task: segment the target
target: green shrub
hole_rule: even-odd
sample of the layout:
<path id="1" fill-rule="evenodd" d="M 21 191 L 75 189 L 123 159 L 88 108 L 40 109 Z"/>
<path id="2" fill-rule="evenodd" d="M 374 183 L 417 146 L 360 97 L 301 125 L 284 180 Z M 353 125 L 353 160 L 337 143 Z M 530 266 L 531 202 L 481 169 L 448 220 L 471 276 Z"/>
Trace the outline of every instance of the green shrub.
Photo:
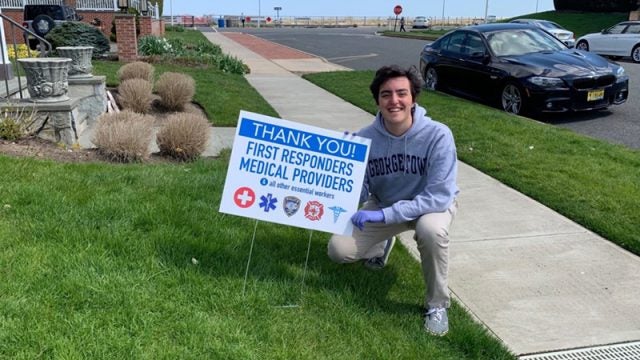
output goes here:
<path id="1" fill-rule="evenodd" d="M 98 29 L 88 24 L 80 22 L 65 22 L 58 26 L 54 27 L 45 37 L 52 45 L 55 48 L 63 46 L 93 46 L 93 57 L 96 58 L 100 57 L 110 50 L 110 45 L 109 41 L 103 33 Z"/>
<path id="2" fill-rule="evenodd" d="M 198 41 L 193 48 L 193 51 L 198 55 L 222 55 L 222 51 L 220 46 L 216 44 L 214 44 L 208 41 Z"/>
<path id="3" fill-rule="evenodd" d="M 145 56 L 162 55 L 174 53 L 173 52 L 172 44 L 164 38 L 160 38 L 155 36 L 150 35 L 142 37 L 138 40 L 138 51 L 140 55 Z"/>
<path id="4" fill-rule="evenodd" d="M 223 55 L 215 56 L 214 58 L 216 66 L 222 71 L 234 74 L 240 74 L 240 75 L 244 74 L 249 73 L 249 67 L 240 60 L 235 57 L 225 54 L 221 54 Z"/>
<path id="5" fill-rule="evenodd" d="M 0 119 L 0 138 L 3 139 L 13 141 L 22 138 L 24 135 L 24 131 L 23 126 L 20 122 L 13 118 L 4 118 Z"/>
<path id="6" fill-rule="evenodd" d="M 185 30 L 184 26 L 180 25 L 166 25 L 165 27 L 165 31 L 170 32 L 184 32 Z"/>
<path id="7" fill-rule="evenodd" d="M 152 116 L 139 114 L 130 111 L 125 110 L 115 113 L 104 113 L 98 118 L 94 135 L 92 142 L 96 145 L 99 154 L 111 161 L 122 162 L 141 162 L 149 156 L 149 146 L 153 138 L 153 128 L 154 120 Z"/>
<path id="8" fill-rule="evenodd" d="M 155 85 L 156 92 L 160 97 L 160 104 L 169 111 L 180 111 L 184 110 L 186 104 L 191 102 L 195 93 L 195 81 L 191 76 L 180 73 L 170 72 L 165 72 L 160 76 Z"/>
<path id="9" fill-rule="evenodd" d="M 158 132 L 156 141 L 161 153 L 182 161 L 189 161 L 197 159 L 204 151 L 208 142 L 210 125 L 207 119 L 199 115 L 184 113 L 175 113 L 168 117 L 165 124 Z"/>
<path id="10" fill-rule="evenodd" d="M 18 109 L 20 110 L 10 111 L 6 110 L 0 113 L 0 139 L 3 139 L 11 141 L 17 140 L 22 138 L 30 132 L 35 121 L 36 111 L 24 109 Z"/>
<path id="11" fill-rule="evenodd" d="M 123 81 L 118 87 L 118 101 L 124 109 L 129 109 L 137 113 L 141 113 L 143 114 L 149 112 L 153 99 L 152 92 L 153 86 L 149 81 L 135 78 Z"/>
<path id="12" fill-rule="evenodd" d="M 140 61 L 135 61 L 124 65 L 118 69 L 117 75 L 120 82 L 127 80 L 136 78 L 146 80 L 153 84 L 154 78 L 155 68 L 150 64 L 146 62 Z"/>

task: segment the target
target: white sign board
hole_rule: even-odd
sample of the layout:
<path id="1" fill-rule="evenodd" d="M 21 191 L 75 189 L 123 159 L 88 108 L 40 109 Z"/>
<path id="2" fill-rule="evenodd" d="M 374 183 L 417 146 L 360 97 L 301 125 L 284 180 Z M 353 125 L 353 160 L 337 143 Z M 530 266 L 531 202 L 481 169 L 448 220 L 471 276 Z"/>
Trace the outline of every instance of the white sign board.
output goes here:
<path id="1" fill-rule="evenodd" d="M 349 218 L 357 211 L 371 140 L 360 137 L 249 112 L 241 111 L 239 117 L 220 207 L 220 212 L 282 224 L 346 235 L 351 235 L 353 229 Z"/>

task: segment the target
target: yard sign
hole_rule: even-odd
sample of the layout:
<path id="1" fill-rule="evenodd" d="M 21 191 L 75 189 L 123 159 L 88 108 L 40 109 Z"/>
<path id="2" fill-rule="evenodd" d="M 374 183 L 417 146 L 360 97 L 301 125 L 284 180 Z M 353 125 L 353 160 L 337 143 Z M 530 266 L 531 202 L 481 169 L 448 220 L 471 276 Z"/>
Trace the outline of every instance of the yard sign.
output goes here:
<path id="1" fill-rule="evenodd" d="M 357 211 L 371 140 L 355 136 L 249 112 L 240 111 L 238 123 L 220 207 L 220 212 L 282 224 L 346 235 L 351 235 L 353 229 L 349 218 Z"/>

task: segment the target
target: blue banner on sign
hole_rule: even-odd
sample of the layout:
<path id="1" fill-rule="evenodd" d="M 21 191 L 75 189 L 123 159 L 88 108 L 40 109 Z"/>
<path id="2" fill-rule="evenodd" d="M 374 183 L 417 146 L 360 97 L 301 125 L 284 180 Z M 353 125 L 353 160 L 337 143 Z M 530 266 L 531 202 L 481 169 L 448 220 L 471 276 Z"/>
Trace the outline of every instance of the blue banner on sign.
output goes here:
<path id="1" fill-rule="evenodd" d="M 353 142 L 289 128 L 249 119 L 242 117 L 239 130 L 239 135 L 246 137 L 291 147 L 302 149 L 314 152 L 338 157 L 355 161 L 364 162 L 367 152 L 367 146 L 363 144 Z"/>

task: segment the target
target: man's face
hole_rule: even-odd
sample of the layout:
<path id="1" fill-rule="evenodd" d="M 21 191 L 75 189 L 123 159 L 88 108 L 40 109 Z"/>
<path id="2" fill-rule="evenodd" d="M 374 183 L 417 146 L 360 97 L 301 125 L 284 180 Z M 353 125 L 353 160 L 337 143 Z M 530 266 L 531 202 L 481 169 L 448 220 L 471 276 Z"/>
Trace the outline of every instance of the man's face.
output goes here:
<path id="1" fill-rule="evenodd" d="M 411 88 L 409 79 L 405 77 L 396 77 L 388 80 L 381 85 L 378 97 L 378 107 L 388 128 L 401 128 L 408 129 L 412 123 L 412 108 L 414 104 L 413 98 L 411 92 Z"/>

